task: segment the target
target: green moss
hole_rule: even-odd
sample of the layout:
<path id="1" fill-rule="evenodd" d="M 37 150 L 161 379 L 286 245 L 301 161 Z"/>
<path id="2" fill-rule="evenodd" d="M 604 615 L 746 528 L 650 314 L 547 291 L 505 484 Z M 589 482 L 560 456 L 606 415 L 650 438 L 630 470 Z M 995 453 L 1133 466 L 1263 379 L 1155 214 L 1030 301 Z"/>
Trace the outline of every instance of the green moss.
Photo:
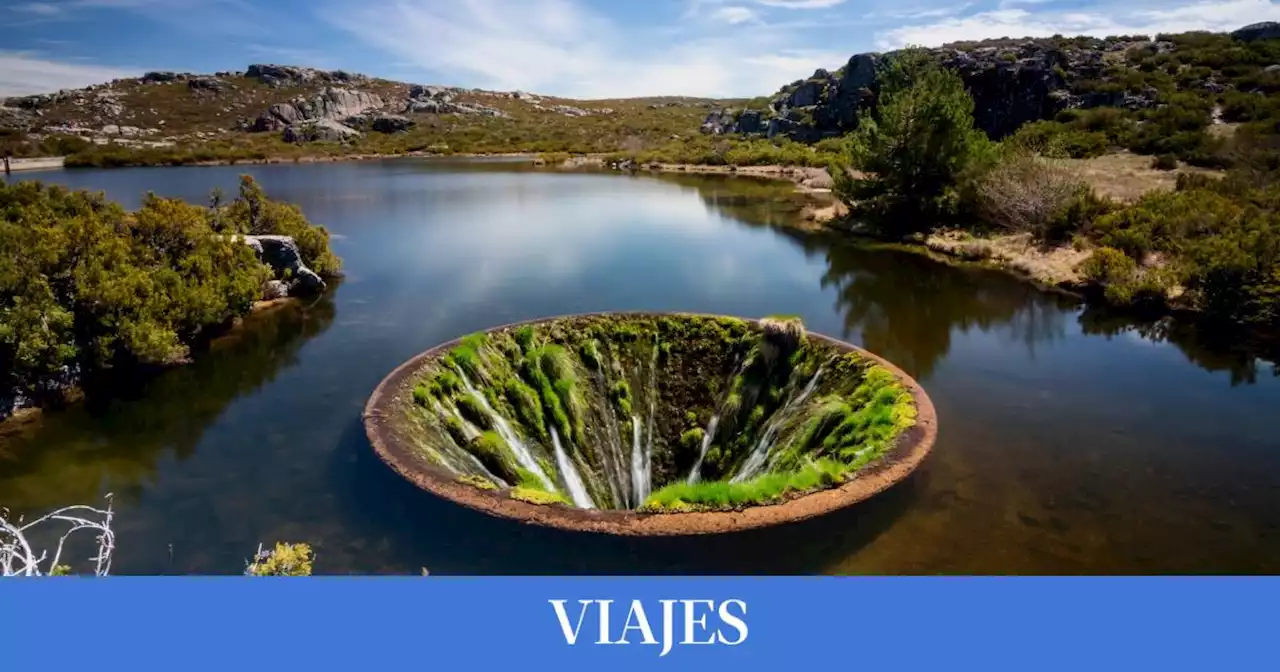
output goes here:
<path id="1" fill-rule="evenodd" d="M 779 449 L 771 471 L 742 482 L 706 481 L 693 484 L 677 482 L 658 490 L 644 504 L 650 510 L 721 509 L 768 503 L 787 496 L 840 483 L 888 450 L 902 431 L 914 424 L 917 413 L 911 395 L 887 369 L 876 366 L 867 371 L 856 369 L 858 385 L 848 394 L 825 399 L 784 448 Z M 726 456 L 716 447 L 708 451 L 706 463 L 718 466 Z M 845 361 L 846 366 L 861 365 L 860 358 Z"/>
<path id="2" fill-rule="evenodd" d="M 691 449 L 695 450 L 699 449 L 702 442 L 705 436 L 705 431 L 701 428 L 694 428 L 688 430 L 681 434 L 680 439 L 681 446 L 687 450 Z"/>
<path id="3" fill-rule="evenodd" d="M 467 474 L 459 476 L 456 480 L 461 483 L 485 490 L 497 490 L 497 485 L 487 478 L 474 475 Z"/>
<path id="4" fill-rule="evenodd" d="M 571 506 L 572 502 L 561 493 L 550 493 L 543 490 L 533 489 L 522 487 L 515 487 L 510 492 L 511 498 L 533 504 L 542 505 L 562 504 Z"/>
<path id="5" fill-rule="evenodd" d="M 721 510 L 765 504 L 779 500 L 788 495 L 801 493 L 842 483 L 843 466 L 833 460 L 823 459 L 808 464 L 800 470 L 792 472 L 768 473 L 747 481 L 735 483 L 727 481 L 701 481 L 697 483 L 678 482 L 663 488 L 649 497 L 641 509 L 648 511 Z"/>
<path id="6" fill-rule="evenodd" d="M 428 389 L 427 385 L 419 384 L 414 387 L 412 394 L 414 402 L 419 405 L 425 407 L 429 407 L 431 398 L 432 396 Z"/>
<path id="7" fill-rule="evenodd" d="M 438 388 L 437 396 L 452 394 L 461 389 L 461 383 L 459 378 L 454 372 L 447 369 L 442 369 L 432 380 Z"/>
<path id="8" fill-rule="evenodd" d="M 467 420 L 483 430 L 487 430 L 492 429 L 492 418 L 485 410 L 479 401 L 472 395 L 468 393 L 463 393 L 456 396 L 454 400 L 460 414 Z"/>
<path id="9" fill-rule="evenodd" d="M 610 389 L 610 398 L 620 414 L 624 417 L 630 417 L 632 414 L 632 399 L 628 382 L 619 380 Z"/>
<path id="10" fill-rule="evenodd" d="M 450 351 L 446 358 L 450 362 L 458 369 L 474 379 L 480 377 L 481 350 L 488 338 L 487 334 L 477 333 L 463 337 L 458 345 Z"/>
<path id="11" fill-rule="evenodd" d="M 538 395 L 534 390 L 522 381 L 517 379 L 508 379 L 505 384 L 505 392 L 506 398 L 516 413 L 517 418 L 530 434 L 544 439 L 548 436 L 541 405 Z"/>
<path id="12" fill-rule="evenodd" d="M 591 370 L 600 370 L 601 356 L 598 347 L 598 341 L 592 339 L 582 344 L 579 350 L 584 365 Z"/>
<path id="13" fill-rule="evenodd" d="M 460 446 L 465 446 L 468 442 L 466 433 L 463 425 L 461 421 L 454 417 L 447 417 L 444 422 L 446 431 L 451 438 Z"/>
<path id="14" fill-rule="evenodd" d="M 528 324 L 524 326 L 518 327 L 514 330 L 513 335 L 514 339 L 522 351 L 528 351 L 532 346 L 534 340 L 535 334 L 534 328 Z"/>
<path id="15" fill-rule="evenodd" d="M 489 471 L 506 481 L 512 483 L 520 483 L 523 474 L 507 444 L 496 432 L 486 431 L 469 443 L 467 448 Z"/>

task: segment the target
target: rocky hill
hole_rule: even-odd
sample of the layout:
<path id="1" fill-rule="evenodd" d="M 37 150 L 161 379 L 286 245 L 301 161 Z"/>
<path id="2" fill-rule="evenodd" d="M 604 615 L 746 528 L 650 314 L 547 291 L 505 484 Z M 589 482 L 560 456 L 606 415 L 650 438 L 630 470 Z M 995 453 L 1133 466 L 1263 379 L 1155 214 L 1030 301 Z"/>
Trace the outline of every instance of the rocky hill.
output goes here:
<path id="1" fill-rule="evenodd" d="M 1173 92 L 1193 93 L 1222 103 L 1225 96 L 1243 94 L 1269 95 L 1280 88 L 1280 24 L 1264 23 L 1247 26 L 1228 35 L 1206 33 L 1098 38 L 1005 39 L 952 44 L 927 51 L 942 64 L 958 73 L 975 100 L 975 123 L 994 138 L 1005 137 L 1027 122 L 1052 119 L 1064 110 L 1112 107 L 1134 112 L 1158 107 Z M 857 54 L 835 72 L 819 69 L 811 77 L 788 84 L 771 97 L 754 99 L 742 107 L 716 109 L 703 120 L 702 132 L 713 134 L 732 133 L 772 137 L 783 136 L 809 143 L 855 129 L 859 113 L 875 104 L 881 73 L 898 52 Z"/>
<path id="2" fill-rule="evenodd" d="M 694 133 L 708 109 L 722 106 L 726 101 L 670 97 L 606 101 L 575 101 L 520 92 L 500 92 L 395 82 L 342 71 L 325 71 L 305 67 L 256 64 L 241 72 L 206 74 L 152 72 L 135 79 L 122 79 L 77 90 L 9 98 L 0 103 L 0 133 L 26 138 L 29 152 L 37 152 L 44 138 L 59 138 L 58 147 L 78 147 L 65 139 L 80 139 L 90 144 L 133 149 L 164 148 L 203 144 L 257 146 L 276 152 L 284 144 L 323 142 L 369 145 L 371 150 L 397 150 L 482 141 L 484 151 L 507 148 L 549 152 L 575 144 L 589 151 L 598 137 L 604 150 L 617 149 L 631 131 L 639 142 L 668 141 L 674 132 Z"/>

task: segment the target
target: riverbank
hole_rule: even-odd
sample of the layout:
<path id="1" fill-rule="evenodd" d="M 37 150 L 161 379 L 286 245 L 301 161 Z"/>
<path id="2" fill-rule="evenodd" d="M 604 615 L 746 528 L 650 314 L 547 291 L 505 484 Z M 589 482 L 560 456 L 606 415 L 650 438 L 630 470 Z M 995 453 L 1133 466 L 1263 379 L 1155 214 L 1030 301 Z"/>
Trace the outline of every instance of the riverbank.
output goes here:
<path id="1" fill-rule="evenodd" d="M 927 253 L 937 260 L 974 263 L 1008 272 L 1042 286 L 1054 288 L 1082 295 L 1089 285 L 1080 268 L 1093 254 L 1096 247 L 1086 241 L 1046 244 L 1036 240 L 1028 233 L 993 233 L 982 234 L 960 229 L 942 229 L 893 243 Z M 1221 177 L 1224 172 L 1183 165 L 1174 170 L 1153 169 L 1150 157 L 1123 151 L 1088 159 L 1063 160 L 1095 194 L 1121 206 L 1132 204 L 1147 194 L 1175 191 L 1179 175 Z M 806 218 L 795 226 L 805 230 L 825 229 L 863 237 L 873 237 L 872 232 L 848 219 L 848 209 L 837 201 L 836 206 L 819 199 L 806 210 Z"/>
<path id="2" fill-rule="evenodd" d="M 56 157 L 20 158 L 11 158 L 7 160 L 7 168 L 9 172 L 20 172 L 44 170 L 54 170 L 63 168 L 65 164 L 65 157 Z"/>

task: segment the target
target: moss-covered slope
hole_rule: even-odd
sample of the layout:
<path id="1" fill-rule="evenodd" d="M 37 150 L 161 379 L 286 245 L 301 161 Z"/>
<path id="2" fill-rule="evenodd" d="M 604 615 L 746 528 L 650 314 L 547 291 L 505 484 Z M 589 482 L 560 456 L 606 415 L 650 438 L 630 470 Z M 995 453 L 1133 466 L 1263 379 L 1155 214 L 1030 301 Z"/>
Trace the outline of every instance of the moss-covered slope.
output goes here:
<path id="1" fill-rule="evenodd" d="M 889 371 L 820 339 L 809 339 L 797 319 L 767 319 L 756 323 L 730 318 L 689 315 L 571 317 L 472 335 L 421 368 L 408 412 L 415 446 L 433 462 L 457 474 L 460 481 L 535 503 L 562 503 L 585 508 L 640 508 L 651 510 L 726 509 L 770 502 L 840 483 L 883 454 L 916 418 L 912 397 Z"/>

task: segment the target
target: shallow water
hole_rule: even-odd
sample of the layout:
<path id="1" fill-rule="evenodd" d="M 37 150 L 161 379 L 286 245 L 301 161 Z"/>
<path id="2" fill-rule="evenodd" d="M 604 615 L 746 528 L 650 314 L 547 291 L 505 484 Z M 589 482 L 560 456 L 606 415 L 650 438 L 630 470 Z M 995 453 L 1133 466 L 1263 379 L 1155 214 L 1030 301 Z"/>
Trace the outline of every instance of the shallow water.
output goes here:
<path id="1" fill-rule="evenodd" d="M 299 203 L 312 220 L 330 227 L 347 270 L 345 282 L 311 305 L 262 316 L 193 365 L 164 375 L 120 399 L 51 416 L 41 428 L 0 442 L 0 506 L 27 513 L 114 496 L 118 522 L 115 573 L 237 573 L 260 541 L 307 541 L 318 551 L 317 571 L 328 573 L 570 573 L 620 572 L 1023 573 L 1280 573 L 1280 378 L 1246 352 L 1204 346 L 1195 331 L 1164 332 L 1093 313 L 996 272 L 950 268 L 918 257 L 772 228 L 796 213 L 786 186 L 714 177 L 638 177 L 529 171 L 499 162 L 397 160 L 365 163 L 48 172 L 14 176 L 98 189 L 134 208 L 145 190 L 202 201 L 214 185 L 231 192 L 240 173 L 253 173 L 272 196 Z M 472 331 L 526 318 L 585 311 L 653 309 L 802 317 L 809 328 L 859 343 L 899 364 L 927 388 L 939 412 L 940 436 L 934 454 L 910 480 L 862 506 L 810 523 L 718 539 L 622 540 L 549 531 L 485 517 L 420 492 L 394 475 L 372 455 L 360 422 L 361 405 L 383 375 L 420 350 Z"/>

